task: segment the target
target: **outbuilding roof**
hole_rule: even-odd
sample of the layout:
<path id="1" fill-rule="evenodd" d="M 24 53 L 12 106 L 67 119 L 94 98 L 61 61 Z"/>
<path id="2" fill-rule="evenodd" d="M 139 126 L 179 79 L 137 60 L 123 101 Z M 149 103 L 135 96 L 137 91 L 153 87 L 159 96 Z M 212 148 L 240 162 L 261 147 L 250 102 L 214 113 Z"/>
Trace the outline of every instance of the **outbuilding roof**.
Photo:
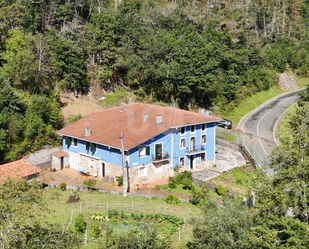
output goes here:
<path id="1" fill-rule="evenodd" d="M 21 159 L 16 161 L 0 165 L 0 182 L 8 178 L 22 178 L 39 173 L 42 171 L 30 163 L 23 159 Z"/>
<path id="2" fill-rule="evenodd" d="M 116 148 L 120 148 L 121 146 L 120 133 L 123 133 L 124 139 L 124 146 L 125 150 L 129 150 L 141 144 L 158 135 L 167 131 L 171 128 L 175 128 L 190 125 L 215 122 L 222 119 L 210 115 L 206 116 L 202 114 L 188 111 L 180 109 L 160 106 L 140 103 L 135 103 L 119 107 L 108 109 L 93 113 L 74 123 L 69 125 L 58 131 L 58 134 L 72 137 Z M 90 135 L 86 136 L 85 131 L 86 125 L 91 130 Z M 158 116 L 161 116 L 162 123 L 157 123 Z"/>

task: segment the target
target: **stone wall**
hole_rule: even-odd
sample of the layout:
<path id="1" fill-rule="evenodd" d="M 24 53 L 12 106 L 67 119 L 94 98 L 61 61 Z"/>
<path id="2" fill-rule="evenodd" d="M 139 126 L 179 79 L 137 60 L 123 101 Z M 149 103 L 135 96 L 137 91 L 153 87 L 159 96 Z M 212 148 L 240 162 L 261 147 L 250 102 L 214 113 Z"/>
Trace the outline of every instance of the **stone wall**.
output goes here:
<path id="1" fill-rule="evenodd" d="M 62 149 L 61 145 L 60 147 L 49 147 L 38 151 L 30 154 L 24 157 L 25 160 L 30 163 L 34 165 L 36 165 L 49 161 L 51 161 L 51 154 L 55 152 L 58 152 L 62 150 Z"/>

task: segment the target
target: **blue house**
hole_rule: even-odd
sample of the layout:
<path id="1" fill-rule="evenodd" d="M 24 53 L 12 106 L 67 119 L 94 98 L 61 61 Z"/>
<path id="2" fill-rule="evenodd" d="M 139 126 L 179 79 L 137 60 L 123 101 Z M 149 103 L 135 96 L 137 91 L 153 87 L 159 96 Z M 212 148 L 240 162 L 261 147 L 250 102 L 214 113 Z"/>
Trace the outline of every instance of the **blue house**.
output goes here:
<path id="1" fill-rule="evenodd" d="M 123 134 L 125 162 L 130 183 L 141 184 L 173 176 L 175 167 L 180 166 L 180 170 L 198 170 L 210 167 L 215 163 L 215 123 L 221 119 L 209 115 L 204 111 L 197 113 L 179 109 L 139 103 L 135 103 L 94 113 L 58 131 L 63 139 L 63 159 L 60 155 L 58 167 L 64 166 L 63 162 L 76 170 L 82 168 L 95 175 L 112 178 L 122 175 L 122 163 L 120 134 Z"/>

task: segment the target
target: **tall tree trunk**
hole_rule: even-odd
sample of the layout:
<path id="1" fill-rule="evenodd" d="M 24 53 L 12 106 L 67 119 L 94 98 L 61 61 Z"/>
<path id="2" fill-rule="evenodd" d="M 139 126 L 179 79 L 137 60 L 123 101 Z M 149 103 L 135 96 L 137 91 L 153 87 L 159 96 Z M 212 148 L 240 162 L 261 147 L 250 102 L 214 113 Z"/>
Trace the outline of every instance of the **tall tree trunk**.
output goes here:
<path id="1" fill-rule="evenodd" d="M 273 15 L 271 27 L 271 32 L 273 33 L 275 28 L 276 18 L 276 13 L 277 9 L 274 0 L 273 2 Z"/>
<path id="2" fill-rule="evenodd" d="M 266 8 L 264 4 L 263 9 L 263 23 L 264 33 L 264 37 L 266 37 L 266 32 L 267 34 L 266 29 L 266 15 L 265 11 L 266 13 Z"/>
<path id="3" fill-rule="evenodd" d="M 292 21 L 291 19 L 289 23 L 288 35 L 290 38 L 291 27 Z"/>

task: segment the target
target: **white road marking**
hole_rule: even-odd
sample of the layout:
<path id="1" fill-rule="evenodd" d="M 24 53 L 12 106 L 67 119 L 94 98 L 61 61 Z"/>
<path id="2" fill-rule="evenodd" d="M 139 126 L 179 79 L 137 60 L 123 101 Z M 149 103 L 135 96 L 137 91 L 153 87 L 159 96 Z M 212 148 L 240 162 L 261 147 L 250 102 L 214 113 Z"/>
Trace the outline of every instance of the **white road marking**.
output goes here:
<path id="1" fill-rule="evenodd" d="M 278 145 L 275 134 L 275 129 L 278 122 L 281 118 L 283 114 L 285 114 L 287 109 L 288 109 L 292 106 L 296 104 L 298 102 L 296 102 L 294 103 L 287 108 L 279 117 L 276 122 L 274 126 L 273 133 L 273 137 L 277 147 Z"/>
<path id="2" fill-rule="evenodd" d="M 293 95 L 292 97 L 290 97 L 280 103 L 274 107 L 265 114 L 263 116 L 259 121 L 257 125 L 257 135 L 260 145 L 262 148 L 266 155 L 267 156 L 269 155 L 266 151 L 261 142 L 261 140 L 259 134 L 259 126 L 262 119 L 272 111 L 277 108 L 277 107 L 285 102 L 290 99 L 294 97 Z"/>

